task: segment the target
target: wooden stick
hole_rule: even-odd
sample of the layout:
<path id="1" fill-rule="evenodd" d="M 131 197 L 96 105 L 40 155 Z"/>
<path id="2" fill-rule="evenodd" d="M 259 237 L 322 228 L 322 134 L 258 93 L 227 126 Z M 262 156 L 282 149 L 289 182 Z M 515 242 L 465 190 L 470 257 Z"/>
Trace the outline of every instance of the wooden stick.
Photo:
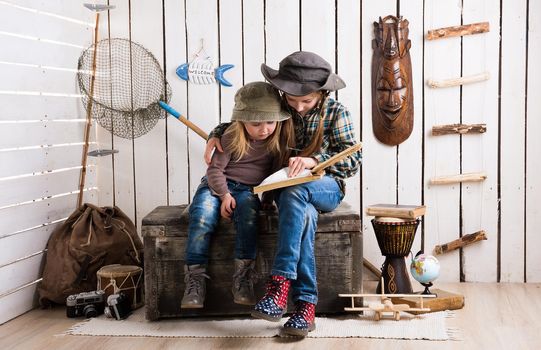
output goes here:
<path id="1" fill-rule="evenodd" d="M 79 190 L 77 204 L 78 208 L 82 206 L 84 185 L 85 185 L 86 174 L 88 153 L 90 132 L 92 122 L 91 117 L 92 119 L 92 105 L 94 90 L 96 70 L 97 48 L 98 36 L 99 16 L 99 12 L 96 12 L 95 28 L 94 33 L 94 48 L 92 64 L 92 72 L 90 84 L 89 98 L 86 111 L 86 121 L 84 135 L 84 143 L 82 157 L 82 166 L 80 175 Z"/>
<path id="2" fill-rule="evenodd" d="M 489 72 L 485 72 L 478 74 L 474 75 L 451 79 L 438 81 L 430 79 L 426 82 L 428 86 L 434 88 L 441 88 L 457 86 L 461 85 L 474 83 L 489 80 L 490 76 Z"/>
<path id="3" fill-rule="evenodd" d="M 449 134 L 457 134 L 478 133 L 486 133 L 486 124 L 472 124 L 468 125 L 464 124 L 451 124 L 449 125 L 438 125 L 432 127 L 432 135 L 437 136 Z"/>
<path id="4" fill-rule="evenodd" d="M 195 132 L 206 141 L 208 137 L 208 134 L 201 129 L 195 124 L 184 117 L 185 116 L 180 115 L 178 118 L 178 120 L 185 124 L 188 127 Z"/>
<path id="5" fill-rule="evenodd" d="M 379 279 L 381 276 L 381 270 L 376 267 L 365 258 L 363 258 L 363 265 Z"/>
<path id="6" fill-rule="evenodd" d="M 170 114 L 186 125 L 189 128 L 195 132 L 205 140 L 209 139 L 208 138 L 208 134 L 205 132 L 195 124 L 190 121 L 183 116 L 177 111 L 169 105 L 162 101 L 159 101 L 159 105 Z"/>
<path id="7" fill-rule="evenodd" d="M 459 249 L 476 242 L 483 240 L 487 240 L 486 232 L 483 230 L 470 234 L 465 235 L 460 238 L 445 244 L 441 245 L 436 245 L 434 249 L 434 254 L 437 255 L 443 254 L 453 250 Z"/>
<path id="8" fill-rule="evenodd" d="M 440 28 L 432 30 L 429 30 L 426 36 L 426 40 L 432 40 L 444 38 L 454 37 L 468 35 L 478 34 L 482 33 L 489 32 L 489 22 L 479 22 L 481 23 L 476 23 L 465 25 Z"/>
<path id="9" fill-rule="evenodd" d="M 456 175 L 452 175 L 435 177 L 430 180 L 430 184 L 435 185 L 439 185 L 456 183 L 465 182 L 475 182 L 484 181 L 487 177 L 486 173 L 482 172 L 477 173 L 468 173 Z"/>

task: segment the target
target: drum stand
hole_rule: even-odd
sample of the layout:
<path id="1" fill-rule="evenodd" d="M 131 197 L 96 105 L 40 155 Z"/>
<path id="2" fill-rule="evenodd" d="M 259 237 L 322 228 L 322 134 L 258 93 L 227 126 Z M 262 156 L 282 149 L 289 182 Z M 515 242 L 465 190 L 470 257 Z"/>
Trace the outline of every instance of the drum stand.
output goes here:
<path id="1" fill-rule="evenodd" d="M 382 267 L 382 275 L 384 286 L 384 290 L 385 294 L 412 294 L 413 292 L 411 282 L 409 278 L 404 256 L 387 256 Z M 376 293 L 382 293 L 381 279 L 377 286 Z"/>

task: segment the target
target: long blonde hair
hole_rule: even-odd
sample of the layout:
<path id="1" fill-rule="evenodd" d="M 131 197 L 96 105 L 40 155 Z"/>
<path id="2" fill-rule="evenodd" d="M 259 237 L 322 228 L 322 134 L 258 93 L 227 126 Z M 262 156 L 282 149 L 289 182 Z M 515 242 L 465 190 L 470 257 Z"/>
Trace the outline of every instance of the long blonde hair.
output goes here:
<path id="1" fill-rule="evenodd" d="M 274 131 L 266 140 L 266 149 L 273 155 L 274 161 L 273 168 L 278 168 L 287 164 L 291 152 L 290 149 L 295 147 L 295 139 L 293 122 L 291 118 L 284 121 L 278 122 Z M 238 161 L 246 155 L 251 147 L 249 141 L 249 136 L 244 126 L 244 122 L 240 121 L 233 121 L 231 126 L 226 129 L 224 135 L 231 135 L 230 139 L 236 141 L 224 146 L 226 151 L 230 152 L 234 161 Z"/>

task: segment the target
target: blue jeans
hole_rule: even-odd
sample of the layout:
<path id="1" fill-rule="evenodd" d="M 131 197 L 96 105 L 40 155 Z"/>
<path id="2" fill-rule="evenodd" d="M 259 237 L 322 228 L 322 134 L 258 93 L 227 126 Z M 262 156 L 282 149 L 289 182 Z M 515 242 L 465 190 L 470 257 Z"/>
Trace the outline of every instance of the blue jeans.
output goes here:
<path id="1" fill-rule="evenodd" d="M 278 241 L 276 254 L 271 272 L 272 275 L 279 275 L 291 279 L 292 298 L 294 302 L 301 300 L 316 304 L 318 296 L 317 292 L 316 269 L 314 250 L 315 232 L 317 227 L 318 211 L 327 212 L 334 210 L 344 198 L 336 179 L 325 175 L 322 179 L 315 181 L 285 188 L 276 195 L 279 216 Z"/>
<path id="2" fill-rule="evenodd" d="M 187 265 L 202 264 L 207 265 L 209 256 L 208 254 L 211 237 L 214 233 L 221 217 L 220 212 L 221 201 L 219 197 L 212 194 L 205 177 L 204 177 L 194 196 L 193 200 L 189 208 L 188 242 L 186 248 L 186 256 L 185 261 Z M 232 218 L 236 231 L 235 257 L 238 259 L 255 259 L 256 256 L 258 227 L 258 216 L 260 208 L 260 202 L 258 197 L 252 193 L 251 187 L 232 181 L 227 181 L 229 190 L 236 202 L 236 207 L 233 212 Z"/>

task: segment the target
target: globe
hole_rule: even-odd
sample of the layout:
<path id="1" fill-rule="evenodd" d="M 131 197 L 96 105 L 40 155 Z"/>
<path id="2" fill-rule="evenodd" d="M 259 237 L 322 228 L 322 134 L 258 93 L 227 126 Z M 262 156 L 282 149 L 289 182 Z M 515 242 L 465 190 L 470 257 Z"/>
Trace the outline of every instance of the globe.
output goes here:
<path id="1" fill-rule="evenodd" d="M 419 254 L 413 258 L 410 267 L 410 271 L 413 278 L 417 281 L 422 284 L 428 284 L 435 280 L 439 277 L 440 270 L 440 266 L 439 262 L 435 257 L 431 255 Z"/>

